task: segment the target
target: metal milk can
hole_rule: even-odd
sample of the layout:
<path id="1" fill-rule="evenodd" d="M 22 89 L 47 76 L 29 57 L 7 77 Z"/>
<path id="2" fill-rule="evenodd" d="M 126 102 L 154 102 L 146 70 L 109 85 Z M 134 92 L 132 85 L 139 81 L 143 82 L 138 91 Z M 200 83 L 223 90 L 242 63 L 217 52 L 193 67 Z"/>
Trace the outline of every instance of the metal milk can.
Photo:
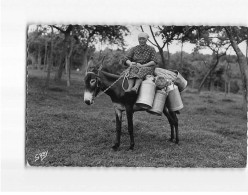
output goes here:
<path id="1" fill-rule="evenodd" d="M 167 89 L 168 95 L 166 100 L 166 104 L 167 108 L 171 111 L 175 111 L 179 110 L 183 108 L 183 105 L 180 93 L 179 92 L 178 87 L 174 84 L 173 84 L 167 87 Z"/>
<path id="2" fill-rule="evenodd" d="M 186 89 L 187 83 L 187 82 L 183 77 L 178 71 L 174 71 L 177 75 L 177 76 L 174 82 L 178 87 L 179 91 L 180 92 L 184 91 L 185 87 Z"/>
<path id="3" fill-rule="evenodd" d="M 147 79 L 142 82 L 139 90 L 139 94 L 137 99 L 136 102 L 137 106 L 141 107 L 142 108 L 147 109 L 152 108 L 154 98 L 156 89 L 156 86 L 153 80 L 155 78 L 151 79 Z"/>
<path id="4" fill-rule="evenodd" d="M 167 95 L 167 92 L 164 90 L 157 90 L 155 96 L 153 103 L 153 105 L 151 109 L 147 110 L 147 112 L 157 115 L 161 116 L 163 112 L 164 107 Z"/>

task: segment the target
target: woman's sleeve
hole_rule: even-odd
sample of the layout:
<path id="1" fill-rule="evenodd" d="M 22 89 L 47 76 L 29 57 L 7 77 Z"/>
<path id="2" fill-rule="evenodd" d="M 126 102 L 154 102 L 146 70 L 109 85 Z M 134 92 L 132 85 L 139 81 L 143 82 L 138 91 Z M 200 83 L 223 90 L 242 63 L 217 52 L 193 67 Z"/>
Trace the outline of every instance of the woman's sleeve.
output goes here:
<path id="1" fill-rule="evenodd" d="M 154 48 L 152 48 L 151 51 L 150 57 L 150 61 L 154 61 L 157 65 L 158 63 L 156 55 L 156 52 Z"/>
<path id="2" fill-rule="evenodd" d="M 133 61 L 134 52 L 134 48 L 131 48 L 127 55 L 124 57 L 124 61 L 126 62 L 128 60 Z"/>

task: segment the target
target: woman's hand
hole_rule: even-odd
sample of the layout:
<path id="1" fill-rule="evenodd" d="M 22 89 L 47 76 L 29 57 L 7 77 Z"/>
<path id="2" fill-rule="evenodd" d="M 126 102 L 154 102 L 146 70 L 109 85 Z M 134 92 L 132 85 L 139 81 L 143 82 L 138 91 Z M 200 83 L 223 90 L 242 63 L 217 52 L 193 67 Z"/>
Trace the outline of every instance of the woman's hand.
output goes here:
<path id="1" fill-rule="evenodd" d="M 153 61 L 151 61 L 147 63 L 142 65 L 144 67 L 153 67 L 157 64 Z"/>
<path id="2" fill-rule="evenodd" d="M 129 61 L 131 60 L 127 60 L 126 63 L 127 65 L 131 67 L 131 66 L 137 64 L 134 62 Z"/>
<path id="3" fill-rule="evenodd" d="M 138 65 L 134 62 L 131 62 L 130 65 L 130 67 L 136 67 Z"/>

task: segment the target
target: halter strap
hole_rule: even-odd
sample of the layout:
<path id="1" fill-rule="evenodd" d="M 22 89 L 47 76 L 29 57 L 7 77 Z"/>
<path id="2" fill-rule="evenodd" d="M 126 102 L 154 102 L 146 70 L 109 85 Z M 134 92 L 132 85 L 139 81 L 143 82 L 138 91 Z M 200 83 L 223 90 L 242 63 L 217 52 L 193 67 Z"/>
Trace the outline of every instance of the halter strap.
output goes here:
<path id="1" fill-rule="evenodd" d="M 88 72 L 87 70 L 86 75 L 88 74 L 92 74 L 98 77 L 99 77 L 99 72 L 101 71 L 98 71 L 98 74 L 95 73 L 91 71 Z"/>
<path id="2" fill-rule="evenodd" d="M 121 73 L 119 78 L 108 87 L 103 91 L 101 91 L 103 92 L 99 94 L 94 98 L 98 97 L 103 94 L 108 90 L 115 84 L 123 77 L 124 77 L 122 84 L 122 87 L 125 92 L 124 86 L 124 82 L 126 78 L 127 79 L 129 75 L 129 73 L 130 67 L 128 68 Z M 103 66 L 103 62 L 105 58 L 105 57 L 104 55 L 102 62 L 100 66 L 97 70 L 97 74 L 91 71 L 89 72 L 87 70 L 86 75 L 89 73 L 92 74 L 98 77 L 98 78 L 101 76 L 99 76 L 101 69 L 102 71 Z"/>

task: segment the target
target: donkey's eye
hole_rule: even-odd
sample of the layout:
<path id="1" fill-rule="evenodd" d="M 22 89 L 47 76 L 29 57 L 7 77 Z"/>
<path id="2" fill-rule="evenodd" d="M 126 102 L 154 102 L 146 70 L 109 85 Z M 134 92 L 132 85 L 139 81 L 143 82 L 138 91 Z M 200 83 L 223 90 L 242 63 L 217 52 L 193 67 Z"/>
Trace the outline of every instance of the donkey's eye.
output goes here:
<path id="1" fill-rule="evenodd" d="M 91 86 L 92 85 L 96 82 L 96 79 L 91 79 L 90 82 Z"/>

